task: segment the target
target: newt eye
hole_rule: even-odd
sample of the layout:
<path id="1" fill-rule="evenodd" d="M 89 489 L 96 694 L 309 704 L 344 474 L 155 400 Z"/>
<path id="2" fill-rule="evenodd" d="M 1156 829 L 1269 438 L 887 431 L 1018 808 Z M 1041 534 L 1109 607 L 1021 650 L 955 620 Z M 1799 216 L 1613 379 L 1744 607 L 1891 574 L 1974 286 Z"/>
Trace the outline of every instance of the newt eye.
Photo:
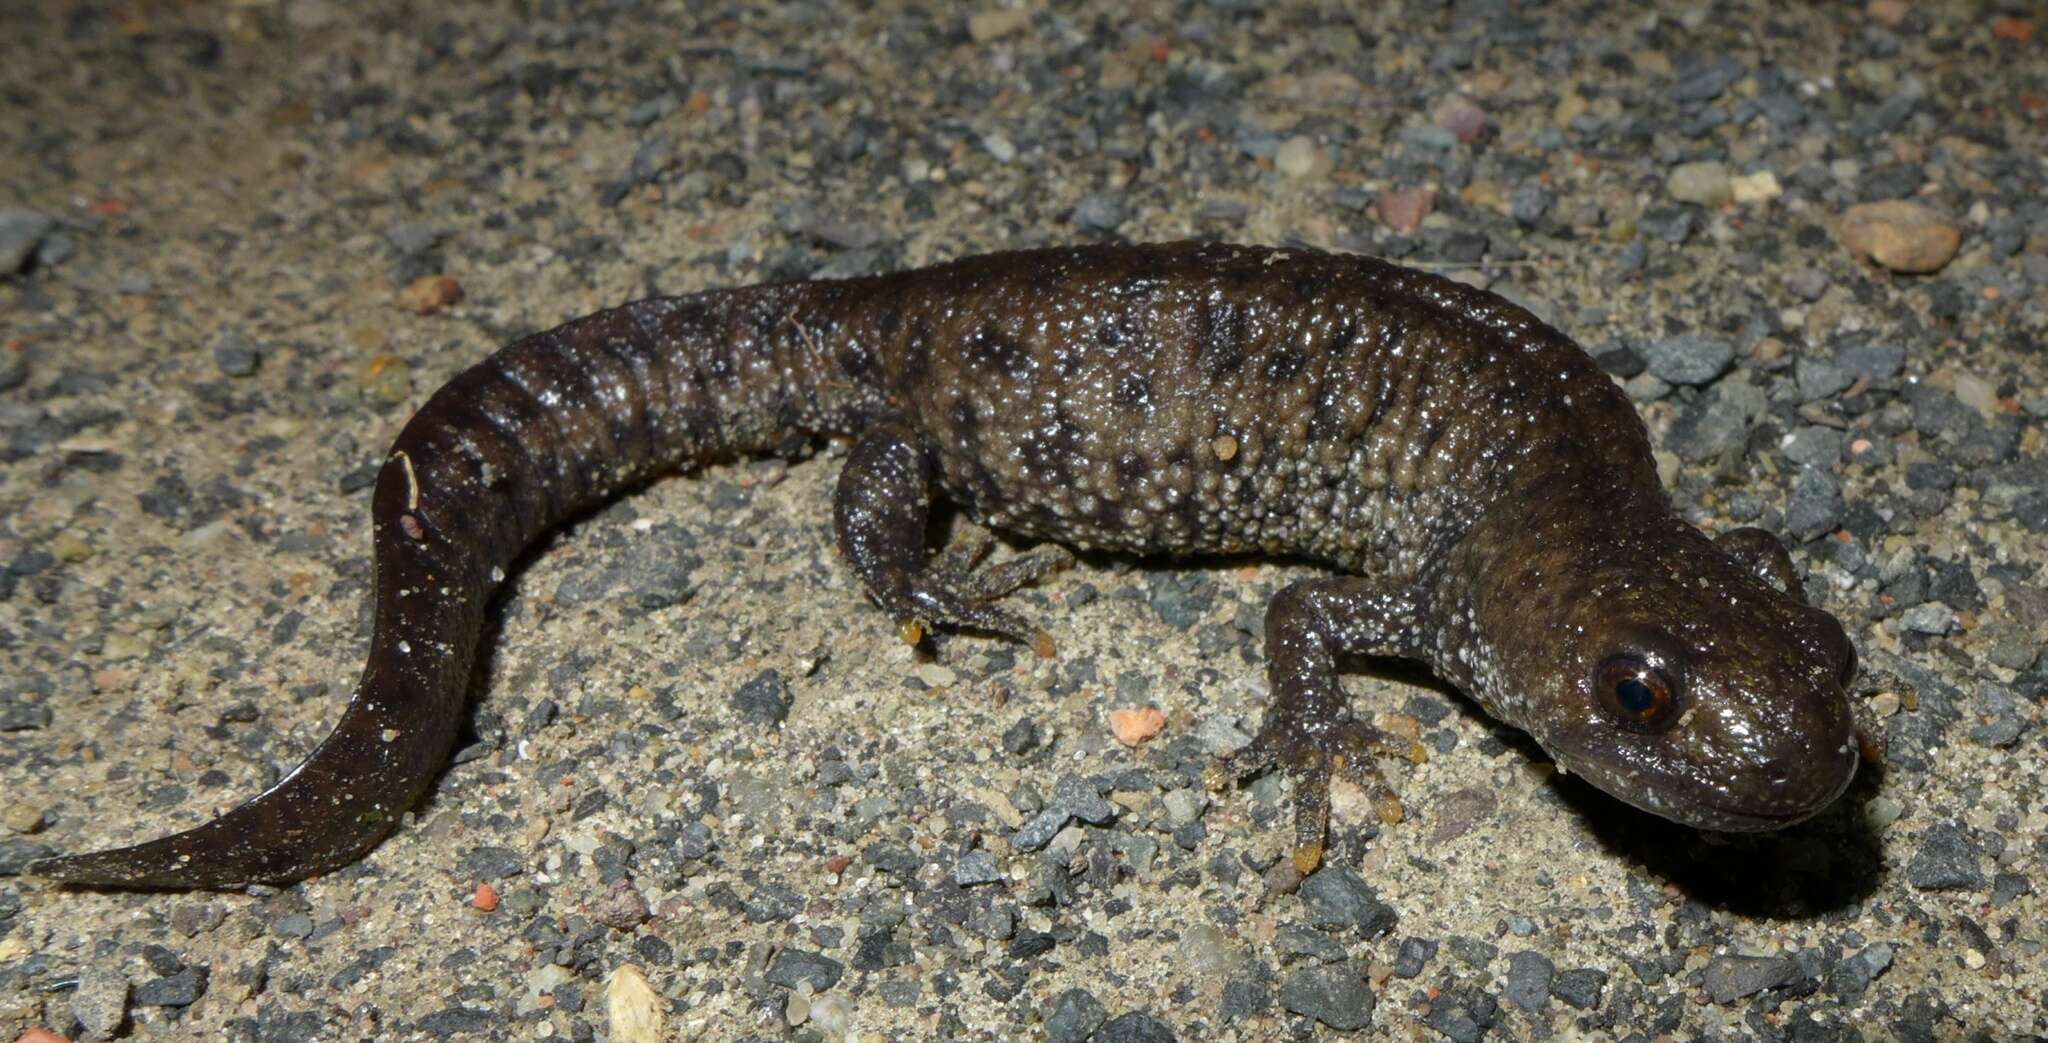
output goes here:
<path id="1" fill-rule="evenodd" d="M 1611 657 L 1603 661 L 1595 672 L 1594 681 L 1596 695 L 1615 722 L 1625 729 L 1646 733 L 1663 731 L 1673 725 L 1678 717 L 1679 692 L 1675 680 L 1663 669 L 1643 657 L 1625 654 Z"/>

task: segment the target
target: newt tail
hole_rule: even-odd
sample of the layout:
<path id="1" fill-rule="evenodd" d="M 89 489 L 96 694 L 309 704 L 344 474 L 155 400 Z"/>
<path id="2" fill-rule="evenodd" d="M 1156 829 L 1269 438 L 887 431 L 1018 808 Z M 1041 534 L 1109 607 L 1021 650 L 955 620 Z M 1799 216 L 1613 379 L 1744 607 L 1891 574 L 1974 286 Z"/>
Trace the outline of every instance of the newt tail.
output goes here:
<path id="1" fill-rule="evenodd" d="M 544 531 L 642 481 L 690 460 L 772 448 L 788 421 L 823 420 L 816 396 L 793 402 L 785 385 L 740 371 L 796 365 L 785 353 L 804 347 L 787 337 L 768 347 L 762 333 L 814 292 L 792 287 L 753 289 L 638 303 L 599 313 L 518 341 L 454 378 L 435 393 L 403 428 L 380 471 L 372 499 L 374 563 L 373 624 L 367 665 L 335 730 L 294 770 L 268 790 L 201 826 L 138 845 L 36 861 L 29 873 L 72 883 L 128 887 L 221 887 L 296 880 L 351 864 L 391 833 L 446 763 L 458 730 L 488 603 L 516 556 Z"/>

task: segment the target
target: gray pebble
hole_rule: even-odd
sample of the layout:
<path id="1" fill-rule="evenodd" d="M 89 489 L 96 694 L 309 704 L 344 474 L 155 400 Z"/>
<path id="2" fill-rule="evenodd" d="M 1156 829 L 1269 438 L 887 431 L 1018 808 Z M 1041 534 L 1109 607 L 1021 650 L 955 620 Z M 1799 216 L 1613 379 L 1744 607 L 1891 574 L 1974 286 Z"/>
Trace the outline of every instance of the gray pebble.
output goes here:
<path id="1" fill-rule="evenodd" d="M 1605 372 L 1625 380 L 1642 374 L 1646 368 L 1646 363 L 1642 355 L 1623 342 L 1615 341 L 1605 345 L 1593 352 L 1595 360 Z"/>
<path id="2" fill-rule="evenodd" d="M 56 226 L 53 218 L 36 211 L 16 208 L 0 209 L 0 276 L 15 274 L 24 269 L 40 242 Z"/>
<path id="3" fill-rule="evenodd" d="M 1021 718 L 1002 734 L 1001 741 L 1002 748 L 1008 753 L 1015 755 L 1027 754 L 1042 744 L 1042 737 L 1036 721 L 1028 718 Z"/>
<path id="4" fill-rule="evenodd" d="M 2007 748 L 2014 744 L 2025 729 L 2026 723 L 2021 705 L 2010 691 L 1998 685 L 1986 684 L 1980 688 L 1975 712 L 1981 717 L 1990 719 L 1971 728 L 1968 735 L 1972 742 L 1992 748 Z"/>
<path id="5" fill-rule="evenodd" d="M 1866 376 L 1875 381 L 1889 380 L 1898 374 L 1903 367 L 1906 352 L 1903 345 L 1894 343 L 1861 343 L 1839 347 L 1835 354 L 1835 363 L 1850 374 L 1851 378 Z"/>
<path id="6" fill-rule="evenodd" d="M 1643 349 L 1649 373 L 1668 383 L 1686 385 L 1703 385 L 1711 382 L 1727 370 L 1735 356 L 1732 344 L 1725 340 L 1694 334 L 1683 334 L 1649 342 Z"/>
<path id="7" fill-rule="evenodd" d="M 134 989 L 133 1002 L 139 1006 L 178 1007 L 190 1006 L 205 994 L 207 986 L 207 971 L 198 967 L 187 967 L 179 972 L 147 982 Z"/>
<path id="8" fill-rule="evenodd" d="M 1092 993 L 1085 989 L 1076 987 L 1065 990 L 1056 997 L 1044 1020 L 1047 1043 L 1082 1043 L 1094 1036 L 1107 1020 L 1107 1010 Z"/>
<path id="9" fill-rule="evenodd" d="M 1713 459 L 1740 449 L 1746 444 L 1751 413 L 1748 405 L 1736 396 L 1709 393 L 1684 409 L 1670 433 L 1670 446 L 1683 460 L 1696 463 Z M 1717 391 L 1734 385 L 1730 383 L 1717 386 Z"/>
<path id="10" fill-rule="evenodd" d="M 423 254 L 432 249 L 441 239 L 444 233 L 429 222 L 410 221 L 395 224 L 386 230 L 386 239 L 400 256 L 414 256 Z"/>
<path id="11" fill-rule="evenodd" d="M 1475 988 L 1446 989 L 1432 1003 L 1426 1024 L 1455 1043 L 1477 1043 L 1494 1023 L 1499 1013 L 1498 1003 L 1488 994 Z"/>
<path id="12" fill-rule="evenodd" d="M 1035 816 L 1016 831 L 1011 838 L 1012 845 L 1023 851 L 1036 851 L 1046 847 L 1072 817 L 1066 810 L 1059 808 L 1048 808 Z"/>
<path id="13" fill-rule="evenodd" d="M 1725 955 L 1713 958 L 1704 970 L 1703 983 L 1709 996 L 1715 1003 L 1725 1004 L 1789 982 L 1798 974 L 1798 963 L 1790 958 Z"/>
<path id="14" fill-rule="evenodd" d="M 1550 990 L 1551 994 L 1574 1008 L 1585 1010 L 1597 1009 L 1608 978 L 1607 972 L 1597 968 L 1580 968 L 1559 972 L 1552 980 Z"/>
<path id="15" fill-rule="evenodd" d="M 780 725 L 789 714 L 794 697 L 789 687 L 777 671 L 771 668 L 760 672 L 731 695 L 729 701 L 743 719 L 751 723 L 764 726 Z"/>
<path id="16" fill-rule="evenodd" d="M 1273 999 L 1270 988 L 1264 982 L 1248 978 L 1234 978 L 1226 982 L 1223 989 L 1220 1016 L 1224 1022 L 1229 1023 L 1263 1015 L 1272 1008 Z"/>
<path id="17" fill-rule="evenodd" d="M 11 696 L 0 696 L 0 732 L 39 730 L 48 726 L 53 720 L 52 711 L 46 704 L 27 702 Z"/>
<path id="18" fill-rule="evenodd" d="M 1509 955 L 1507 983 L 1503 991 L 1504 997 L 1525 1011 L 1540 1011 L 1548 1002 L 1556 966 L 1547 956 L 1535 951 L 1520 951 Z"/>
<path id="19" fill-rule="evenodd" d="M 1960 624 L 1957 615 L 1949 605 L 1936 601 L 1928 601 L 1914 606 L 1901 613 L 1899 620 L 1900 626 L 1909 632 L 1939 636 L 1954 632 Z"/>
<path id="20" fill-rule="evenodd" d="M 1394 975 L 1403 978 L 1414 978 L 1419 976 L 1428 963 L 1435 958 L 1439 944 L 1434 940 L 1410 937 L 1402 940 L 1393 968 Z"/>
<path id="21" fill-rule="evenodd" d="M 1546 186 L 1534 182 L 1516 187 L 1510 198 L 1511 217 L 1521 225 L 1534 225 L 1548 211 L 1554 200 L 1554 193 Z"/>
<path id="22" fill-rule="evenodd" d="M 1815 425 L 1806 425 L 1795 430 L 1784 442 L 1783 451 L 1786 457 L 1796 463 L 1809 467 L 1824 468 L 1833 466 L 1840 458 L 1845 437 L 1843 432 L 1832 428 Z"/>
<path id="23" fill-rule="evenodd" d="M 1363 968 L 1353 962 L 1304 966 L 1289 974 L 1282 986 L 1281 1005 L 1288 1011 L 1310 1017 L 1339 1031 L 1349 1032 L 1363 1029 L 1369 1024 L 1376 1000 L 1364 979 Z"/>
<path id="24" fill-rule="evenodd" d="M 1992 904 L 1997 907 L 2004 908 L 2021 898 L 2033 894 L 2034 890 L 2031 882 L 2025 874 L 2014 872 L 1999 872 L 1994 878 L 1992 889 Z"/>
<path id="25" fill-rule="evenodd" d="M 1121 1015 L 1105 1024 L 1093 1039 L 1093 1043 L 1174 1043 L 1175 1037 L 1170 1028 L 1148 1013 L 1141 1011 L 1135 1011 Z"/>
<path id="26" fill-rule="evenodd" d="M 1623 386 L 1625 392 L 1632 401 L 1639 403 L 1647 403 L 1659 400 L 1668 395 L 1672 389 L 1672 385 L 1649 373 L 1645 372 L 1627 379 Z"/>
<path id="27" fill-rule="evenodd" d="M 245 377 L 253 374 L 257 369 L 260 357 L 256 345 L 239 331 L 225 330 L 215 340 L 212 349 L 213 358 L 223 374 L 234 377 Z"/>
<path id="28" fill-rule="evenodd" d="M 1890 967 L 1893 956 L 1893 947 L 1887 943 L 1875 943 L 1834 964 L 1827 972 L 1827 988 L 1838 996 L 1852 997 L 1863 993 L 1872 981 Z"/>
<path id="29" fill-rule="evenodd" d="M 1830 280 L 1826 273 L 1816 268 L 1803 268 L 1787 273 L 1783 279 L 1783 284 L 1789 292 L 1808 302 L 1815 301 L 1824 295 L 1830 284 Z"/>
<path id="30" fill-rule="evenodd" d="M 844 974 L 844 965 L 838 961 L 819 953 L 791 947 L 779 950 L 763 976 L 769 983 L 793 989 L 801 982 L 809 981 L 814 992 L 824 992 L 835 986 Z"/>
<path id="31" fill-rule="evenodd" d="M 1691 236 L 1695 226 L 1694 209 L 1682 206 L 1656 206 L 1645 211 L 1638 220 L 1638 228 L 1648 237 L 1673 245 L 1682 244 Z"/>
<path id="32" fill-rule="evenodd" d="M 1175 827 L 1184 826 L 1199 820 L 1208 804 L 1207 794 L 1192 786 L 1170 791 L 1163 797 L 1163 804 L 1167 812 L 1169 821 Z"/>
<path id="33" fill-rule="evenodd" d="M 270 927 L 271 933 L 279 937 L 297 940 L 305 939 L 312 933 L 314 926 L 312 919 L 309 914 L 302 912 L 295 912 L 275 920 Z"/>
<path id="34" fill-rule="evenodd" d="M 1276 933 L 1273 945 L 1276 951 L 1287 957 L 1307 957 L 1321 963 L 1333 963 L 1343 961 L 1347 955 L 1345 946 L 1335 938 L 1317 931 L 1295 925 L 1280 927 Z"/>
<path id="35" fill-rule="evenodd" d="M 1829 359 L 1802 357 L 1795 361 L 1794 368 L 1795 382 L 1802 402 L 1811 402 L 1829 398 L 1849 386 L 1855 380 L 1848 370 Z"/>
<path id="36" fill-rule="evenodd" d="M 1121 197 L 1113 193 L 1093 193 L 1083 197 L 1077 204 L 1069 217 L 1073 223 L 1089 230 L 1107 233 L 1116 231 L 1125 221 L 1125 210 Z"/>
<path id="37" fill-rule="evenodd" d="M 1050 802 L 1050 806 L 1091 825 L 1104 825 L 1114 820 L 1117 812 L 1116 806 L 1102 797 L 1096 783 L 1089 779 L 1073 775 L 1063 775 L 1056 781 Z"/>
<path id="38" fill-rule="evenodd" d="M 35 253 L 34 263 L 37 267 L 45 269 L 54 268 L 76 255 L 78 250 L 77 242 L 74 237 L 61 231 L 57 231 L 45 236 Z"/>
<path id="39" fill-rule="evenodd" d="M 1906 879 L 1914 887 L 1921 890 L 1981 890 L 1986 882 L 1978 863 L 1977 851 L 1967 832 L 1958 824 L 1945 822 L 1936 824 L 1922 838 L 1920 846 L 1906 868 Z"/>
<path id="40" fill-rule="evenodd" d="M 11 877 L 20 875 L 24 868 L 32 862 L 53 856 L 56 852 L 50 845 L 17 837 L 0 840 L 0 877 Z"/>
<path id="41" fill-rule="evenodd" d="M 2038 490 L 2020 495 L 2013 502 L 2011 510 L 2014 520 L 2024 528 L 2033 532 L 2048 532 L 2048 490 Z"/>
<path id="42" fill-rule="evenodd" d="M 1827 471 L 1804 467 L 1794 482 L 1791 496 L 1786 509 L 1785 526 L 1801 542 L 1809 541 L 1835 529 L 1846 508 L 1839 484 Z"/>
<path id="43" fill-rule="evenodd" d="M 483 846 L 471 850 L 462 860 L 461 869 L 466 879 L 478 881 L 507 880 L 523 875 L 525 868 L 524 858 L 517 852 L 509 848 L 494 846 Z"/>
<path id="44" fill-rule="evenodd" d="M 1710 101 L 1718 97 L 1743 76 L 1744 69 L 1740 61 L 1730 56 L 1723 55 L 1712 59 L 1696 57 L 1679 62 L 1674 72 L 1674 82 L 1668 93 L 1672 100 L 1680 102 L 1699 102 Z"/>
<path id="45" fill-rule="evenodd" d="M 71 1013 L 84 1029 L 84 1037 L 89 1040 L 105 1040 L 113 1038 L 126 1020 L 129 994 L 129 982 L 119 969 L 98 964 L 85 966 L 81 972 L 70 1000 Z"/>
<path id="46" fill-rule="evenodd" d="M 1002 875 L 992 856 L 984 851 L 970 851 L 955 862 L 952 879 L 960 886 L 965 887 L 997 882 L 1002 879 Z"/>
<path id="47" fill-rule="evenodd" d="M 1397 915 L 1357 873 L 1347 867 L 1326 865 L 1322 870 L 1309 877 L 1301 884 L 1299 893 L 1308 913 L 1311 925 L 1320 929 L 1338 928 L 1355 930 L 1362 938 L 1374 938 L 1393 927 Z"/>

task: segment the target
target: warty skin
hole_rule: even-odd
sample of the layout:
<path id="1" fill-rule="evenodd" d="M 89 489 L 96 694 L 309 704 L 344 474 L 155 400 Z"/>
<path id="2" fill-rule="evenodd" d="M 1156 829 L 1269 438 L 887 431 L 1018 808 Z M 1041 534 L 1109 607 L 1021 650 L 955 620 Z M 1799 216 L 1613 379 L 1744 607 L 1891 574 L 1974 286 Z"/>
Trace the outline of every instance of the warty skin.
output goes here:
<path id="1" fill-rule="evenodd" d="M 1675 516 L 1657 480 L 1645 428 L 1624 396 L 1569 339 L 1499 296 L 1369 258 L 1200 243 L 1033 249 L 867 278 L 750 287 L 634 302 L 519 340 L 449 381 L 403 427 L 374 488 L 374 626 L 366 670 L 334 733 L 274 788 L 201 827 L 131 847 L 38 861 L 29 872 L 81 884 L 183 888 L 294 880 L 351 863 L 384 839 L 447 761 L 489 600 L 518 554 L 548 528 L 653 478 L 734 454 L 800 453 L 821 434 L 854 438 L 833 505 L 838 544 L 876 602 L 914 634 L 931 625 L 989 632 L 1051 649 L 1047 635 L 1003 605 L 1003 596 L 1062 561 L 1053 545 L 1155 556 L 1257 554 L 1309 559 L 1331 572 L 1284 588 L 1268 607 L 1265 645 L 1274 698 L 1255 742 L 1218 769 L 1219 781 L 1277 765 L 1297 780 L 1296 865 L 1306 873 L 1320 863 L 1332 776 L 1349 776 L 1388 798 L 1373 756 L 1420 752 L 1356 716 L 1336 676 L 1342 654 L 1415 657 L 1598 787 L 1643 810 L 1706 829 L 1770 830 L 1815 814 L 1845 789 L 1858 764 L 1846 692 L 1856 657 L 1839 623 L 1804 599 L 1788 556 L 1769 534 L 1744 528 L 1712 540 Z M 972 551 L 926 552 L 929 516 L 942 499 L 985 525 L 1049 545 L 978 569 Z"/>

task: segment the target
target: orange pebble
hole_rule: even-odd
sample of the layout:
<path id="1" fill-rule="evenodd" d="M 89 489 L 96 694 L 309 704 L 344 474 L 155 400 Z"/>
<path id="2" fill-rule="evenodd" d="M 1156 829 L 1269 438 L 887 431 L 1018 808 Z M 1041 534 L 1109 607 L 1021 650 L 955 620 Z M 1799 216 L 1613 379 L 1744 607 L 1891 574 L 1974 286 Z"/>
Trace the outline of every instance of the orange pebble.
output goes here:
<path id="1" fill-rule="evenodd" d="M 1166 719 L 1164 714 L 1156 708 L 1148 706 L 1140 708 L 1112 711 L 1109 715 L 1110 726 L 1117 739 L 1126 745 L 1135 747 L 1153 738 L 1163 729 Z"/>
<path id="2" fill-rule="evenodd" d="M 476 910 L 489 913 L 496 910 L 499 905 L 499 897 L 494 888 L 487 882 L 478 884 L 470 903 Z"/>
<path id="3" fill-rule="evenodd" d="M 26 1029 L 17 1039 L 14 1043 L 71 1043 L 68 1038 L 47 1029 L 39 1027 Z"/>
<path id="4" fill-rule="evenodd" d="M 422 315 L 434 314 L 460 301 L 463 297 L 463 291 L 458 281 L 448 276 L 421 276 L 398 293 L 398 303 L 403 307 Z"/>

